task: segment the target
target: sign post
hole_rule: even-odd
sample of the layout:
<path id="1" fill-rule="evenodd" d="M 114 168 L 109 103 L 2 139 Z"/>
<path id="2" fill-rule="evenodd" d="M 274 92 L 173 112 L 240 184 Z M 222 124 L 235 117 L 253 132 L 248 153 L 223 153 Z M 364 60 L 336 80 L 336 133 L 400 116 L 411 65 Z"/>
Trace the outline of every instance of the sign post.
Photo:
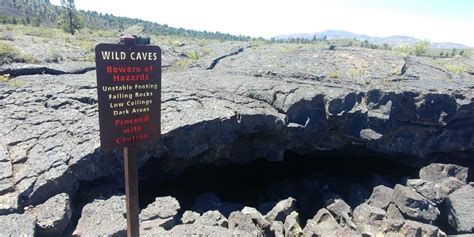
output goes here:
<path id="1" fill-rule="evenodd" d="M 161 130 L 161 49 L 157 46 L 136 44 L 136 38 L 132 36 L 122 36 L 120 44 L 100 44 L 95 47 L 98 97 L 100 136 L 102 149 L 109 150 L 123 148 L 124 160 L 127 219 L 127 236 L 139 237 L 139 212 L 138 185 L 137 148 L 147 144 L 152 144 L 160 138 Z"/>

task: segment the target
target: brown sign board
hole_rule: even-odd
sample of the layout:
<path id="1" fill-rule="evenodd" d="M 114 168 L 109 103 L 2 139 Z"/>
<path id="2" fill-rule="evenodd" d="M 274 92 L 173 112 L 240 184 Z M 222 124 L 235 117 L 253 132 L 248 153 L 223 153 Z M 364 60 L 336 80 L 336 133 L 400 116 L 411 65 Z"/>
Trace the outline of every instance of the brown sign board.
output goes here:
<path id="1" fill-rule="evenodd" d="M 161 130 L 160 114 L 161 110 L 161 50 L 158 46 L 146 45 L 104 44 L 98 44 L 95 49 L 97 79 L 98 103 L 101 147 L 106 150 L 152 143 L 159 139 Z"/>

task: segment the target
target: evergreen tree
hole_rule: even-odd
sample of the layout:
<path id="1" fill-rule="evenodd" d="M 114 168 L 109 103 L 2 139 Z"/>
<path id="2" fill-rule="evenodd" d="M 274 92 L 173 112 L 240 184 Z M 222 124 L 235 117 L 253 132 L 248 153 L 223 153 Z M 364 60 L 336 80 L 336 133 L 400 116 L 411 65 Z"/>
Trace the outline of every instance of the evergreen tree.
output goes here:
<path id="1" fill-rule="evenodd" d="M 74 0 L 61 0 L 61 4 L 62 6 L 66 11 L 61 17 L 58 23 L 58 24 L 64 31 L 72 34 L 74 36 L 75 32 L 83 27 L 82 20 L 78 14 L 76 10 Z"/>
<path id="2" fill-rule="evenodd" d="M 453 48 L 451 54 L 451 55 L 453 58 L 456 54 L 456 48 Z"/>

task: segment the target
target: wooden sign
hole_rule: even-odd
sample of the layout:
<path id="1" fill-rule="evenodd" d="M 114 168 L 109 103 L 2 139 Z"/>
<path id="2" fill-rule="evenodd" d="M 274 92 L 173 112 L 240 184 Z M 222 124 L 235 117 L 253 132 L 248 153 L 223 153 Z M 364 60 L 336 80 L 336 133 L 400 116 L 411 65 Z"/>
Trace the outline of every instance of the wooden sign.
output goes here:
<path id="1" fill-rule="evenodd" d="M 98 44 L 95 49 L 99 114 L 100 136 L 102 149 L 110 149 L 127 147 L 156 142 L 160 138 L 161 126 L 160 116 L 161 106 L 161 50 L 158 46 L 127 44 Z"/>

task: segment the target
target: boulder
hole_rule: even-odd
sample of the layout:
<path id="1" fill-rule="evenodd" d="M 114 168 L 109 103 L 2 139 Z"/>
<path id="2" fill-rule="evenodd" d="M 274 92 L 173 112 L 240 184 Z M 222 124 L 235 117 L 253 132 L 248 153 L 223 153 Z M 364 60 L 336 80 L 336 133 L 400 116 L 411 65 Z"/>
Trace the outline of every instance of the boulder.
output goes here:
<path id="1" fill-rule="evenodd" d="M 435 221 L 438 217 L 440 213 L 438 209 L 435 204 L 424 197 L 420 194 L 409 188 L 397 184 L 394 189 L 392 201 L 404 215 L 408 218 L 426 223 L 431 223 Z"/>
<path id="2" fill-rule="evenodd" d="M 413 221 L 409 220 L 405 220 L 404 223 L 403 227 L 401 228 L 400 233 L 404 234 L 406 236 L 425 236 L 442 237 L 447 236 L 446 234 L 437 227 L 432 225 L 427 224 Z"/>
<path id="3" fill-rule="evenodd" d="M 106 200 L 96 200 L 92 203 L 85 205 L 82 211 L 81 216 L 75 229 L 72 235 L 85 236 L 96 236 L 100 235 L 105 236 L 126 236 L 127 223 L 126 220 L 125 196 L 114 196 Z"/>
<path id="4" fill-rule="evenodd" d="M 356 226 L 352 220 L 352 210 L 350 206 L 341 199 L 339 198 L 334 200 L 332 204 L 331 204 L 326 207 L 332 214 L 342 227 L 343 226 L 348 226 L 351 228 L 356 228 Z"/>
<path id="5" fill-rule="evenodd" d="M 379 231 L 374 235 L 379 236 L 421 236 L 440 237 L 444 237 L 447 235 L 437 227 L 435 226 L 419 222 L 409 220 L 391 219 L 385 219 L 379 223 Z"/>
<path id="6" fill-rule="evenodd" d="M 303 236 L 303 231 L 299 223 L 299 215 L 296 211 L 292 211 L 285 219 L 284 226 L 284 230 L 285 236 L 290 237 L 296 237 Z"/>
<path id="7" fill-rule="evenodd" d="M 447 164 L 433 163 L 420 169 L 419 175 L 420 179 L 433 182 L 438 183 L 445 179 L 449 177 L 453 177 L 458 179 L 464 182 L 467 182 L 468 172 L 468 168 L 457 165 L 451 164 Z"/>
<path id="8" fill-rule="evenodd" d="M 38 227 L 38 233 L 45 235 L 58 235 L 62 234 L 70 222 L 72 214 L 71 209 L 70 199 L 68 194 L 63 193 L 52 197 L 46 201 L 46 202 L 27 211 L 29 215 L 36 217 L 36 223 Z"/>
<path id="9" fill-rule="evenodd" d="M 251 235 L 252 236 L 262 236 L 263 234 L 262 230 L 257 226 L 256 226 L 251 217 L 249 214 L 245 214 L 239 211 L 235 211 L 230 214 L 228 221 L 228 227 L 230 231 L 231 231 L 233 235 L 237 236 L 242 233 L 247 233 Z"/>
<path id="10" fill-rule="evenodd" d="M 464 186 L 455 191 L 448 196 L 446 204 L 446 208 L 448 213 L 448 221 L 451 226 L 459 232 L 464 233 L 474 232 L 474 182 Z"/>
<path id="11" fill-rule="evenodd" d="M 331 214 L 328 210 L 323 208 L 319 210 L 315 216 L 311 219 L 307 221 L 306 225 L 303 230 L 304 236 L 309 236 L 313 237 L 325 235 L 331 235 L 341 228 L 341 227 L 336 220 Z"/>
<path id="12" fill-rule="evenodd" d="M 284 226 L 283 222 L 279 221 L 275 221 L 271 224 L 270 229 L 271 232 L 273 234 L 269 236 L 281 237 L 284 237 Z"/>
<path id="13" fill-rule="evenodd" d="M 391 203 L 388 207 L 386 213 L 386 218 L 389 219 L 404 220 L 404 218 L 402 214 L 398 208 L 397 207 L 397 206 Z"/>
<path id="14" fill-rule="evenodd" d="M 354 222 L 359 226 L 367 222 L 371 222 L 381 220 L 385 218 L 386 214 L 386 212 L 382 209 L 377 207 L 371 206 L 365 203 L 363 203 L 356 207 L 353 212 Z"/>
<path id="15" fill-rule="evenodd" d="M 36 232 L 35 221 L 36 223 L 35 217 L 25 214 L 11 214 L 9 215 L 0 216 L 0 236 L 35 236 Z"/>
<path id="16" fill-rule="evenodd" d="M 265 215 L 265 219 L 270 223 L 272 223 L 275 221 L 279 221 L 284 222 L 286 217 L 287 216 L 292 212 L 296 210 L 296 200 L 290 197 L 286 199 L 281 201 L 280 201 L 274 206 L 272 210 Z"/>
<path id="17" fill-rule="evenodd" d="M 257 209 L 250 207 L 246 207 L 242 209 L 242 213 L 243 213 L 249 216 L 256 225 L 263 231 L 266 236 L 270 234 L 270 224 L 265 218 Z"/>
<path id="18" fill-rule="evenodd" d="M 227 228 L 228 226 L 228 220 L 218 211 L 210 211 L 206 212 L 199 217 L 194 223 L 199 225 L 218 226 Z"/>
<path id="19" fill-rule="evenodd" d="M 390 188 L 382 185 L 381 185 L 374 187 L 373 191 L 367 202 L 369 205 L 380 208 L 385 209 L 387 208 L 391 200 L 393 193 L 393 189 Z"/>
<path id="20" fill-rule="evenodd" d="M 413 189 L 431 201 L 436 204 L 441 204 L 444 202 L 448 195 L 461 187 L 465 185 L 465 182 L 453 177 L 448 177 L 441 180 L 437 183 L 420 179 L 408 179 L 406 183 L 407 187 L 409 187 Z"/>
<path id="21" fill-rule="evenodd" d="M 193 224 L 201 215 L 198 213 L 191 211 L 188 210 L 184 212 L 181 219 L 181 223 L 184 224 Z"/>
<path id="22" fill-rule="evenodd" d="M 140 221 L 143 225 L 151 225 L 151 221 L 153 224 L 153 226 L 158 226 L 168 230 L 172 228 L 176 225 L 177 219 L 177 215 L 180 208 L 180 203 L 173 197 L 168 196 L 164 197 L 157 197 L 153 203 L 149 204 L 146 208 L 141 211 L 139 215 Z"/>

